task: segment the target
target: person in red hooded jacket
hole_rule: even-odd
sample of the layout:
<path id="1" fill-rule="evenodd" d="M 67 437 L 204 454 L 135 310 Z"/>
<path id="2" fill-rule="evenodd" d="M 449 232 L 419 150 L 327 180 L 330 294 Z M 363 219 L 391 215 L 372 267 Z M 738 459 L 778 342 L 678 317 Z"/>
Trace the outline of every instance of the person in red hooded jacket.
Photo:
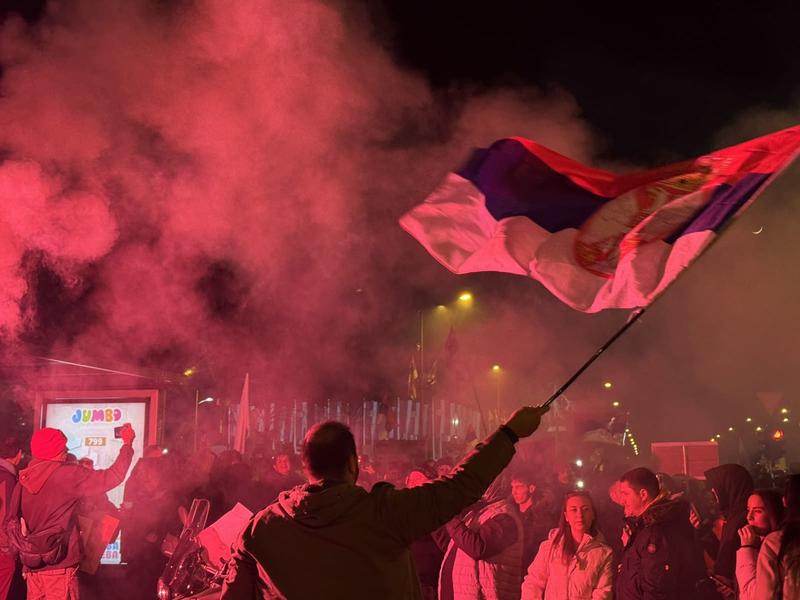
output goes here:
<path id="1" fill-rule="evenodd" d="M 67 462 L 67 438 L 59 429 L 43 428 L 36 431 L 31 440 L 31 452 L 33 459 L 27 468 L 20 472 L 18 488 L 15 492 L 20 494 L 21 516 L 31 534 L 47 530 L 63 530 L 60 542 L 62 548 L 50 562 L 33 568 L 27 566 L 24 570 L 29 600 L 79 600 L 79 594 L 77 570 L 82 557 L 82 551 L 77 521 L 79 502 L 82 498 L 107 492 L 122 483 L 132 461 L 135 433 L 130 425 L 126 423 L 121 432 L 122 445 L 117 458 L 109 469 L 93 471 Z"/>

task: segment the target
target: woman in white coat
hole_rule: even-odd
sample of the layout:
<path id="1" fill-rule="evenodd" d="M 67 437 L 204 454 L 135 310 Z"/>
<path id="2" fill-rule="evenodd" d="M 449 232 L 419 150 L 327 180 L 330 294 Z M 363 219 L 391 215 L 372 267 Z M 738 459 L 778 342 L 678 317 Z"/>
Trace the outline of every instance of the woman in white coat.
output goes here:
<path id="1" fill-rule="evenodd" d="M 578 491 L 567 494 L 558 528 L 551 531 L 547 539 L 541 545 L 536 557 L 528 568 L 522 587 L 522 600 L 611 600 L 613 596 L 613 584 L 614 570 L 612 549 L 603 539 L 597 528 L 594 506 L 588 493 Z"/>

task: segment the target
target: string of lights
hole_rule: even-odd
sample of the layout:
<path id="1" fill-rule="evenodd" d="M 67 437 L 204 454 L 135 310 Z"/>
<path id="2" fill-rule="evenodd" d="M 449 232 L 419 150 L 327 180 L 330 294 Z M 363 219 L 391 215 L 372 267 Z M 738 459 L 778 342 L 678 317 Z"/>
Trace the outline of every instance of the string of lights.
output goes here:
<path id="1" fill-rule="evenodd" d="M 785 431 L 778 425 L 757 424 L 753 427 L 754 419 L 749 416 L 744 419 L 745 426 L 738 428 L 732 425 L 727 428 L 727 432 L 735 434 L 738 436 L 751 430 L 757 434 L 762 433 L 766 430 L 772 429 L 770 436 L 774 441 L 779 441 L 783 439 L 785 435 Z M 781 424 L 787 424 L 791 422 L 789 409 L 783 406 L 779 412 L 779 419 Z M 723 438 L 723 433 L 717 433 L 709 438 L 709 442 L 719 443 Z"/>

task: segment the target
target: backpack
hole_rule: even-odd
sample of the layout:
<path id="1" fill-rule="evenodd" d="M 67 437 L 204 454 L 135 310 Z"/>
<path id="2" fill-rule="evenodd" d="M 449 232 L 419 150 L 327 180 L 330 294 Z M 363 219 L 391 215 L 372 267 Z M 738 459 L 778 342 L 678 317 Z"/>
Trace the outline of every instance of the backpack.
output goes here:
<path id="1" fill-rule="evenodd" d="M 35 532 L 30 531 L 28 526 L 21 514 L 21 486 L 19 482 L 14 489 L 5 526 L 9 546 L 13 553 L 17 554 L 23 566 L 34 570 L 59 563 L 66 557 L 69 547 L 69 533 L 64 527 L 57 523 L 48 525 Z"/>

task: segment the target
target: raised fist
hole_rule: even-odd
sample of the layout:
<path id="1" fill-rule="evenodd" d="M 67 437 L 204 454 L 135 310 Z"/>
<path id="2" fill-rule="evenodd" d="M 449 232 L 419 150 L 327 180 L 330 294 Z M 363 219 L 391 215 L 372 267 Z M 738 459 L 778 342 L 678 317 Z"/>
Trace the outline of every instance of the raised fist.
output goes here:
<path id="1" fill-rule="evenodd" d="M 122 427 L 120 433 L 120 437 L 124 445 L 131 445 L 136 437 L 135 433 L 130 423 L 125 423 Z"/>

